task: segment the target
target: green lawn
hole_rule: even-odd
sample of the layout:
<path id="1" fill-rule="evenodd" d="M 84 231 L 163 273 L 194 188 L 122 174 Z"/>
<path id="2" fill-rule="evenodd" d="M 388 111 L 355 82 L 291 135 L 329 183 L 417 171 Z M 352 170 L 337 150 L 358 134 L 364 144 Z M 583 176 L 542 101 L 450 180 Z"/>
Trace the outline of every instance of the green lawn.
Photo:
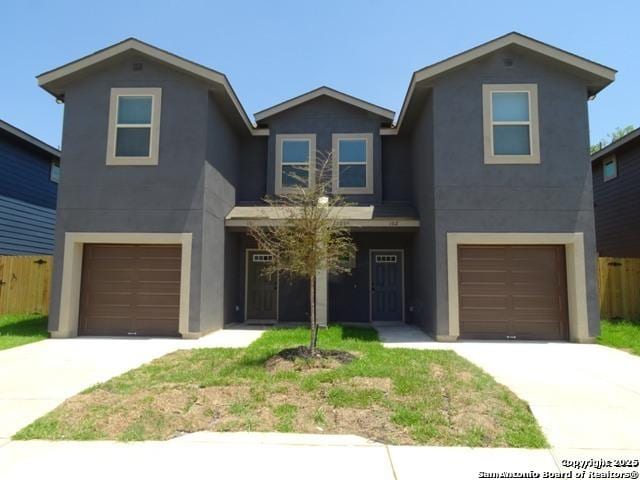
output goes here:
<path id="1" fill-rule="evenodd" d="M 91 388 L 76 396 L 16 434 L 15 439 L 73 439 L 78 440 L 111 439 L 126 441 L 171 438 L 187 432 L 202 431 L 265 431 L 354 434 L 390 444 L 461 445 L 484 447 L 546 447 L 547 443 L 526 403 L 477 367 L 451 351 L 396 349 L 383 348 L 374 329 L 333 326 L 320 332 L 320 348 L 348 350 L 357 357 L 352 363 L 338 364 L 333 360 L 291 362 L 272 356 L 284 348 L 307 343 L 308 329 L 271 329 L 246 349 L 201 349 L 178 351 Z"/>
<path id="2" fill-rule="evenodd" d="M 0 350 L 2 350 L 38 341 L 47 338 L 47 317 L 39 314 L 32 314 L 28 315 L 0 315 Z"/>
<path id="3" fill-rule="evenodd" d="M 600 344 L 613 347 L 627 351 L 636 355 L 640 355 L 640 321 L 618 320 L 620 321 L 601 320 L 601 335 L 597 338 Z"/>

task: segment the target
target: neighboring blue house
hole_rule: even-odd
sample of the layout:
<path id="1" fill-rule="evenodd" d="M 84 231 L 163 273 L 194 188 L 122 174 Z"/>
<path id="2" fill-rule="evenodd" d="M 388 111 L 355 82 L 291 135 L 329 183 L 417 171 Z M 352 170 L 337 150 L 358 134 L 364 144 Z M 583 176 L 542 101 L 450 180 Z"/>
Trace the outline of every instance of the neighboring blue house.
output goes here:
<path id="1" fill-rule="evenodd" d="M 54 148 L 0 119 L 0 186 L 0 255 L 52 254 L 53 250 L 60 152 Z"/>

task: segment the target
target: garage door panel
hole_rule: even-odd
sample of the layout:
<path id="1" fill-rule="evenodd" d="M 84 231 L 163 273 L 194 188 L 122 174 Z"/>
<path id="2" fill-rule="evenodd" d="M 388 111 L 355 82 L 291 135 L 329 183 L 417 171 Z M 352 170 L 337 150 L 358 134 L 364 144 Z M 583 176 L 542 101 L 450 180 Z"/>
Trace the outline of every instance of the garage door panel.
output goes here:
<path id="1" fill-rule="evenodd" d="M 462 295 L 460 304 L 462 309 L 466 310 L 473 309 L 504 309 L 508 308 L 509 298 L 504 295 Z"/>
<path id="2" fill-rule="evenodd" d="M 79 333 L 86 335 L 153 335 L 174 336 L 178 335 L 181 269 L 181 247 L 161 245 L 85 245 L 84 250 Z"/>
<path id="3" fill-rule="evenodd" d="M 560 297 L 540 295 L 513 295 L 512 297 L 513 304 L 513 308 L 517 310 L 542 310 L 558 312 L 562 309 L 561 301 Z"/>
<path id="4" fill-rule="evenodd" d="M 141 270 L 159 271 L 162 270 L 179 270 L 181 266 L 181 262 L 180 259 L 170 258 L 160 257 L 162 258 L 152 258 L 138 259 L 137 262 L 138 268 Z"/>
<path id="5" fill-rule="evenodd" d="M 94 314 L 86 318 L 87 322 L 91 325 L 91 329 L 83 334 L 87 335 L 127 335 L 130 330 L 130 319 L 128 313 L 126 316 Z"/>
<path id="6" fill-rule="evenodd" d="M 112 259 L 106 258 L 94 258 L 90 259 L 93 272 L 107 272 L 111 271 L 116 272 L 130 272 L 132 264 L 136 259 L 132 257 L 120 257 Z"/>
<path id="7" fill-rule="evenodd" d="M 461 270 L 459 276 L 460 282 L 467 285 L 480 285 L 493 284 L 503 286 L 509 281 L 509 274 L 505 271 L 483 271 Z"/>
<path id="8" fill-rule="evenodd" d="M 150 269 L 142 269 L 138 270 L 136 279 L 139 281 L 152 282 L 171 282 L 175 284 L 179 284 L 181 279 L 181 271 L 179 267 L 175 269 L 158 269 L 154 270 Z"/>
<path id="9" fill-rule="evenodd" d="M 566 277 L 563 246 L 548 245 L 538 246 L 491 245 L 487 246 L 459 246 L 459 315 L 461 336 L 469 338 L 516 338 L 565 339 L 568 332 L 568 317 L 566 303 Z"/>
<path id="10" fill-rule="evenodd" d="M 480 322 L 464 322 L 464 329 L 467 336 L 474 338 L 486 339 L 497 338 L 508 328 L 508 321 L 497 321 Z"/>
<path id="11" fill-rule="evenodd" d="M 560 334 L 557 323 L 553 322 L 520 322 L 514 326 L 514 334 L 518 339 L 529 340 L 557 340 Z"/>
<path id="12" fill-rule="evenodd" d="M 178 309 L 179 301 L 179 295 L 168 294 L 160 293 L 153 294 L 149 293 L 138 293 L 136 296 L 136 305 L 139 307 L 160 306 L 158 307 L 170 306 Z"/>
<path id="13" fill-rule="evenodd" d="M 107 294 L 112 293 L 116 294 L 121 293 L 129 293 L 133 290 L 134 282 L 130 281 L 112 281 L 94 280 L 93 285 L 92 292 L 97 293 Z"/>

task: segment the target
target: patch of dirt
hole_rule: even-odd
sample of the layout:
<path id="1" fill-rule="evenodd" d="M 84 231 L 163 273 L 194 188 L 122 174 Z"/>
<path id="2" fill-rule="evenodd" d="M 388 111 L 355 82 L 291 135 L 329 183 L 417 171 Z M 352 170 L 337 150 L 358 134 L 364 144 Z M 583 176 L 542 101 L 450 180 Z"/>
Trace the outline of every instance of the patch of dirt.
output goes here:
<path id="1" fill-rule="evenodd" d="M 286 360 L 293 361 L 297 359 L 333 359 L 341 363 L 349 363 L 355 360 L 356 356 L 349 352 L 338 350 L 328 350 L 316 349 L 313 352 L 309 347 L 303 346 L 285 349 L 281 351 L 276 355 Z"/>
<path id="2" fill-rule="evenodd" d="M 444 369 L 441 365 L 434 363 L 430 363 L 429 365 L 429 369 L 434 378 L 439 379 L 443 377 L 445 373 Z"/>
<path id="3" fill-rule="evenodd" d="M 462 381 L 465 382 L 470 382 L 473 380 L 474 376 L 471 372 L 465 371 L 457 371 L 456 373 L 456 377 Z"/>
<path id="4" fill-rule="evenodd" d="M 302 346 L 283 350 L 266 361 L 265 366 L 268 372 L 291 371 L 307 372 L 314 373 L 323 370 L 330 370 L 351 362 L 357 358 L 355 355 L 349 352 L 337 350 L 325 350 L 317 349 L 312 353 L 308 347 Z"/>
<path id="5" fill-rule="evenodd" d="M 385 377 L 353 377 L 349 380 L 352 387 L 363 389 L 375 389 L 380 390 L 386 393 L 391 392 L 393 386 L 392 379 Z"/>

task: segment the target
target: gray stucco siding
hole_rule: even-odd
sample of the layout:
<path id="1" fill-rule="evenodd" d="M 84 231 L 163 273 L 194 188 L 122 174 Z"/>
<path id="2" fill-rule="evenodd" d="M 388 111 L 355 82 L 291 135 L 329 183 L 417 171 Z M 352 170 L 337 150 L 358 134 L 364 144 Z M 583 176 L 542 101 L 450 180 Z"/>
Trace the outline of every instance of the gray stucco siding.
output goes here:
<path id="1" fill-rule="evenodd" d="M 316 135 L 316 150 L 322 154 L 326 154 L 332 151 L 332 133 L 371 133 L 373 137 L 373 174 L 374 184 L 373 195 L 344 195 L 348 200 L 354 203 L 365 204 L 378 204 L 382 202 L 381 159 L 381 144 L 379 132 L 381 122 L 379 117 L 352 106 L 325 96 L 315 99 L 275 115 L 269 121 L 270 136 L 268 142 L 267 194 L 274 195 L 275 187 L 275 164 L 276 136 L 280 134 L 296 134 L 307 133 Z"/>
<path id="2" fill-rule="evenodd" d="M 413 200 L 420 218 L 420 227 L 414 239 L 413 250 L 414 254 L 413 285 L 414 321 L 429 333 L 435 333 L 436 307 L 436 294 L 439 288 L 436 277 L 435 254 L 435 227 L 434 212 L 435 206 L 434 183 L 434 121 L 433 96 L 428 94 L 415 121 L 413 129 L 401 137 L 411 145 L 412 191 Z"/>
<path id="3" fill-rule="evenodd" d="M 267 192 L 268 145 L 269 141 L 269 137 L 251 137 L 243 139 L 240 145 L 240 164 L 237 187 L 237 201 L 240 203 L 256 203 L 261 201 L 265 196 Z"/>
<path id="4" fill-rule="evenodd" d="M 410 202 L 413 200 L 411 187 L 412 179 L 411 156 L 411 145 L 405 136 L 392 136 L 381 136 L 381 154 L 382 166 L 381 170 L 382 184 L 382 198 L 383 202 Z"/>
<path id="5" fill-rule="evenodd" d="M 597 297 L 595 287 L 595 254 L 592 192 L 588 148 L 588 128 L 586 86 L 581 80 L 560 67 L 514 49 L 506 49 L 438 79 L 433 86 L 434 118 L 434 231 L 437 286 L 436 335 L 448 335 L 449 326 L 446 234 L 452 232 L 582 232 L 585 240 L 585 262 L 587 270 L 588 318 L 590 336 L 598 333 Z M 534 83 L 538 85 L 538 100 L 541 161 L 540 165 L 485 165 L 483 157 L 482 83 Z M 514 60 L 511 68 L 504 65 L 505 57 Z"/>
<path id="6" fill-rule="evenodd" d="M 233 162 L 237 150 L 233 134 L 226 124 L 204 82 L 138 55 L 125 54 L 83 76 L 68 86 L 65 95 L 65 117 L 63 137 L 62 169 L 56 231 L 56 243 L 49 330 L 57 330 L 65 232 L 97 232 L 192 233 L 189 312 L 189 331 L 197 333 L 212 330 L 222 325 L 224 302 L 224 258 L 225 236 L 223 218 L 235 201 L 235 174 Z M 160 126 L 159 163 L 155 166 L 106 166 L 106 157 L 110 91 L 114 87 L 162 87 L 162 106 Z M 133 71 L 132 63 L 142 63 L 142 70 Z M 205 202 L 205 192 L 213 192 L 212 198 Z"/>

